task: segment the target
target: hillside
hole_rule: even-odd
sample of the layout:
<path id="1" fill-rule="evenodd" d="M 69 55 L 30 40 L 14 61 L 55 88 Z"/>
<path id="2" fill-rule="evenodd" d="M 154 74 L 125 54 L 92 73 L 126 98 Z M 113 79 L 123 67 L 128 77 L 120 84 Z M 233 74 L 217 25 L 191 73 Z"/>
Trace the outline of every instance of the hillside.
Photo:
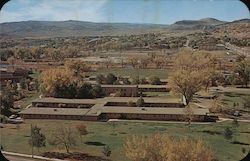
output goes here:
<path id="1" fill-rule="evenodd" d="M 117 23 L 96 23 L 92 22 L 76 21 L 71 20 L 67 21 L 26 21 L 18 22 L 4 23 L 0 24 L 1 31 L 0 34 L 1 37 L 57 37 L 78 36 L 82 36 L 113 35 L 135 34 L 139 33 L 156 32 L 166 28 L 166 25 L 144 24 Z"/>
<path id="2" fill-rule="evenodd" d="M 188 20 L 178 21 L 172 25 L 152 24 L 144 24 L 122 23 L 99 23 L 80 21 L 75 21 L 71 20 L 67 21 L 26 21 L 18 22 L 0 23 L 0 34 L 1 38 L 24 38 L 31 37 L 36 38 L 47 37 L 58 37 L 81 36 L 103 36 L 139 34 L 143 33 L 158 32 L 170 33 L 195 31 L 196 30 L 202 30 L 207 29 L 212 30 L 216 33 L 219 34 L 227 32 L 234 34 L 244 35 L 245 31 L 249 32 L 249 19 L 238 20 L 233 22 L 228 22 L 222 21 L 212 18 L 206 18 L 198 20 Z"/>
<path id="3" fill-rule="evenodd" d="M 174 30 L 189 30 L 206 29 L 210 29 L 215 27 L 213 26 L 220 25 L 226 23 L 225 21 L 221 21 L 213 18 L 203 18 L 205 19 L 195 20 L 184 20 L 175 22 L 172 26 L 171 24 L 171 29 Z"/>
<path id="4" fill-rule="evenodd" d="M 239 38 L 250 38 L 250 19 L 241 19 L 243 20 L 239 20 L 222 24 L 215 27 L 214 34 L 217 36 L 225 36 Z"/>

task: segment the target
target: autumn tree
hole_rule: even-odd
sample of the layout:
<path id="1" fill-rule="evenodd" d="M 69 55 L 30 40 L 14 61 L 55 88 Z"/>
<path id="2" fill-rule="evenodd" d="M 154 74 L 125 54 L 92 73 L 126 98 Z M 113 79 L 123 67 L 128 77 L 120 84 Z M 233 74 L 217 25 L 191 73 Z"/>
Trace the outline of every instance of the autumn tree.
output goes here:
<path id="1" fill-rule="evenodd" d="M 213 154 L 209 146 L 201 139 L 194 140 L 187 138 L 178 138 L 178 139 L 168 135 L 163 135 L 157 134 L 152 136 L 133 136 L 128 138 L 124 146 L 125 150 L 125 154 L 130 160 L 135 161 L 192 161 L 194 160 L 199 161 L 211 161 L 214 159 Z"/>
<path id="2" fill-rule="evenodd" d="M 163 57 L 157 57 L 156 58 L 155 57 L 153 61 L 155 64 L 157 69 L 158 68 L 162 68 L 165 64 L 166 63 L 166 59 Z"/>
<path id="3" fill-rule="evenodd" d="M 176 72 L 172 75 L 172 76 L 169 83 L 172 91 L 179 93 L 183 95 L 185 99 L 186 105 L 188 105 L 193 98 L 194 94 L 201 90 L 203 85 L 203 80 L 200 72 L 198 71 L 192 71 L 188 73 L 184 70 L 180 70 Z"/>
<path id="4" fill-rule="evenodd" d="M 49 54 L 52 60 L 57 61 L 63 61 L 65 57 L 65 56 L 62 52 L 61 50 L 63 50 L 59 48 L 57 49 L 50 49 L 48 50 L 48 54 Z"/>
<path id="5" fill-rule="evenodd" d="M 129 57 L 128 60 L 132 67 L 135 68 L 137 66 L 138 62 L 138 58 L 136 57 Z"/>
<path id="6" fill-rule="evenodd" d="M 7 62 L 11 65 L 12 65 L 13 70 L 15 67 L 16 66 L 14 66 L 17 60 L 16 61 L 16 57 L 15 59 L 13 55 L 11 58 L 10 56 L 7 60 Z"/>
<path id="7" fill-rule="evenodd" d="M 15 51 L 15 57 L 19 59 L 25 60 L 26 59 L 32 59 L 33 57 L 32 53 L 32 49 L 28 48 L 17 48 Z"/>
<path id="8" fill-rule="evenodd" d="M 199 53 L 193 53 L 189 50 L 185 50 L 180 53 L 175 62 L 175 71 L 171 77 L 170 78 L 170 83 L 169 83 L 171 88 L 174 92 L 182 94 L 184 96 L 187 106 L 193 98 L 194 94 L 201 90 L 204 87 L 208 87 L 208 83 L 213 75 L 215 69 L 214 67 L 215 63 L 212 58 L 208 55 L 207 54 L 198 52 Z"/>
<path id="9" fill-rule="evenodd" d="M 62 126 L 60 127 L 54 131 L 50 138 L 49 142 L 51 145 L 55 145 L 60 147 L 64 147 L 67 153 L 69 153 L 71 148 L 77 145 L 77 142 L 78 138 L 76 134 L 77 134 L 75 130 L 73 130 L 70 126 L 64 127 Z"/>
<path id="10" fill-rule="evenodd" d="M 47 70 L 43 72 L 42 72 L 39 78 L 41 89 L 44 94 L 48 96 L 54 96 L 55 94 L 56 88 L 59 88 L 63 86 L 64 85 L 68 85 L 71 81 L 73 77 L 73 72 L 70 71 L 70 70 L 63 68 L 52 68 Z"/>
<path id="11" fill-rule="evenodd" d="M 243 60 L 239 62 L 236 68 L 236 74 L 237 72 L 243 85 L 245 85 L 246 88 L 248 85 L 249 80 L 250 82 L 250 61 L 248 60 Z"/>
<path id="12" fill-rule="evenodd" d="M 66 69 L 73 71 L 74 75 L 74 76 L 79 77 L 83 77 L 85 76 L 84 73 L 89 71 L 90 69 L 90 67 L 85 63 L 79 60 L 69 60 L 71 61 L 66 61 L 65 65 Z"/>

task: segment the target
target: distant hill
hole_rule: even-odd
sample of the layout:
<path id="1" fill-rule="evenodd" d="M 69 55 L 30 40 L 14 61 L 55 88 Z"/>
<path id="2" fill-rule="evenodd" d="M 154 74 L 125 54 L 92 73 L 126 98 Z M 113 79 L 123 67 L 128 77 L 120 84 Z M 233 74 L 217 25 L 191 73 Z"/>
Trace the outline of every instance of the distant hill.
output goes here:
<path id="1" fill-rule="evenodd" d="M 167 27 L 167 25 L 143 24 L 121 23 L 96 23 L 92 22 L 76 21 L 71 20 L 67 21 L 25 21 L 19 22 L 1 23 L 0 26 L 1 29 L 0 34 L 1 37 L 55 37 L 78 36 L 86 36 L 107 35 L 114 35 L 135 34 L 149 32 L 156 32 L 163 29 Z"/>
<path id="2" fill-rule="evenodd" d="M 193 30 L 198 29 L 213 28 L 214 26 L 219 25 L 226 23 L 225 21 L 221 21 L 213 18 L 203 18 L 205 19 L 195 20 L 186 20 L 178 21 L 172 25 L 171 24 L 171 29 L 178 30 Z"/>
<path id="3" fill-rule="evenodd" d="M 227 35 L 225 36 L 240 38 L 250 38 L 250 19 L 240 19 L 242 20 L 238 20 L 222 24 L 221 24 L 217 26 L 216 27 L 213 32 L 217 35 L 220 36 Z"/>
<path id="4" fill-rule="evenodd" d="M 233 24 L 249 24 L 249 19 L 245 19 L 232 22 L 228 22 L 222 21 L 212 18 L 206 18 L 198 20 L 187 20 L 179 21 L 171 25 L 151 24 L 144 24 L 122 23 L 99 23 L 80 21 L 75 21 L 71 20 L 67 21 L 26 21 L 18 22 L 0 23 L 0 34 L 1 38 L 18 38 L 31 37 L 35 38 L 46 37 L 58 37 L 81 36 L 99 36 L 132 34 L 136 34 L 154 32 L 179 32 L 193 30 L 211 29 L 215 29 L 219 31 L 220 28 L 227 28 L 224 26 L 229 26 Z"/>

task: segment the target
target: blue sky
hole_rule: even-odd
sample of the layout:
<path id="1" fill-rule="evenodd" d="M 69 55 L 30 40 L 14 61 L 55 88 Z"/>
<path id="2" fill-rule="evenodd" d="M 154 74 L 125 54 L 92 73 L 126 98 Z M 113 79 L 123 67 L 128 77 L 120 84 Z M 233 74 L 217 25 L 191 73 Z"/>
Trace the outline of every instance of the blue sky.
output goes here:
<path id="1" fill-rule="evenodd" d="M 60 21 L 67 20 L 74 20 L 98 22 L 118 22 L 141 23 L 147 23 L 170 24 L 180 20 L 195 20 L 210 17 L 226 21 L 231 21 L 249 17 L 249 12 L 246 6 L 241 2 L 237 0 L 12 0 L 4 5 L 0 13 L 0 22 L 8 22 L 32 20 Z"/>

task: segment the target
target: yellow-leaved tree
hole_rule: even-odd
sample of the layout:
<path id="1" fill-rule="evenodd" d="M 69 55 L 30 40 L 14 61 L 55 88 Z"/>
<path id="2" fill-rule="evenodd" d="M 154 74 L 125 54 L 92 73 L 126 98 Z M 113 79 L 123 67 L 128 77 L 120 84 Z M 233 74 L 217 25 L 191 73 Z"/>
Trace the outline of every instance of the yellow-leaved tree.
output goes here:
<path id="1" fill-rule="evenodd" d="M 58 87 L 69 84 L 73 78 L 73 72 L 65 68 L 51 68 L 41 73 L 40 78 L 39 76 L 41 91 L 42 89 L 43 94 L 47 96 L 54 96 L 55 88 Z"/>
<path id="2" fill-rule="evenodd" d="M 201 90 L 204 86 L 204 88 L 208 88 L 214 78 L 216 71 L 216 66 L 217 60 L 213 57 L 206 53 L 200 52 L 195 52 L 195 53 L 189 50 L 182 50 L 178 55 L 174 64 L 174 71 L 175 71 L 171 77 L 170 76 L 170 81 L 169 83 L 172 91 L 177 93 L 182 94 L 185 99 L 186 103 L 187 106 L 193 98 L 194 94 Z"/>
<path id="3" fill-rule="evenodd" d="M 168 135 L 158 134 L 151 136 L 133 136 L 128 138 L 124 146 L 125 150 L 125 154 L 130 160 L 135 161 L 212 161 L 214 158 L 213 154 L 209 146 L 201 139 L 194 140 L 186 137 L 184 138 L 175 138 Z"/>

